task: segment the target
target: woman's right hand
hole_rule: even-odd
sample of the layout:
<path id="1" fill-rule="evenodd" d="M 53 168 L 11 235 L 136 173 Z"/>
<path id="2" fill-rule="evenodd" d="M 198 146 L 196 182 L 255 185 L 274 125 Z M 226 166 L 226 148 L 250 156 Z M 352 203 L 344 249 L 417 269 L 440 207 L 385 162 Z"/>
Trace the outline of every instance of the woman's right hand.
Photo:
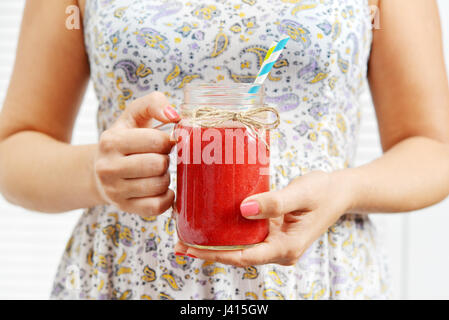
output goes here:
<path id="1" fill-rule="evenodd" d="M 98 191 L 104 201 L 117 207 L 125 212 L 134 213 L 147 217 L 161 214 L 171 207 L 174 199 L 174 192 L 168 188 L 170 183 L 170 176 L 168 171 L 169 163 L 169 153 L 176 142 L 171 140 L 168 134 L 159 130 L 150 128 L 152 119 L 156 119 L 164 123 L 180 121 L 180 117 L 169 103 L 165 95 L 159 92 L 154 92 L 132 102 L 116 122 L 107 130 L 103 132 L 100 138 L 95 159 L 95 178 Z"/>

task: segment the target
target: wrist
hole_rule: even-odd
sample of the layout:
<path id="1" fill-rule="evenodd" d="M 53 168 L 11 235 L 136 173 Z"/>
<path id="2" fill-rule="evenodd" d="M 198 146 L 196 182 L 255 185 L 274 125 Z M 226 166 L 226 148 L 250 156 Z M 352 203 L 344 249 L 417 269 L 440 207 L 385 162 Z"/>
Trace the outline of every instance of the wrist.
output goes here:
<path id="1" fill-rule="evenodd" d="M 331 177 L 331 182 L 337 193 L 337 197 L 342 201 L 342 215 L 346 213 L 357 213 L 358 207 L 358 202 L 360 186 L 358 185 L 359 179 L 357 179 L 357 174 L 355 169 L 351 168 L 335 171 L 330 173 Z"/>
<path id="2" fill-rule="evenodd" d="M 97 176 L 95 170 L 95 164 L 97 156 L 97 144 L 87 146 L 89 151 L 88 164 L 88 172 L 89 182 L 88 184 L 89 194 L 92 195 L 92 202 L 96 205 L 103 205 L 107 203 L 107 202 L 101 190 Z"/>

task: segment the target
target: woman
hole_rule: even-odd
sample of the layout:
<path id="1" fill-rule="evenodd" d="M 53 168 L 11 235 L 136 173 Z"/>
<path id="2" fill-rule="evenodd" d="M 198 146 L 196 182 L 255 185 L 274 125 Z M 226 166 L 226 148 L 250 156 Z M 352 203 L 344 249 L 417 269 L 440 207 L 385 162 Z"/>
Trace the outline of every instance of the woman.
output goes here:
<path id="1" fill-rule="evenodd" d="M 88 207 L 70 238 L 55 280 L 52 298 L 117 299 L 310 299 L 387 298 L 389 294 L 388 272 L 367 213 L 390 213 L 416 210 L 442 201 L 449 193 L 449 92 L 445 71 L 437 4 L 427 0 L 364 1 L 352 0 L 299 1 L 289 0 L 196 1 L 102 0 L 36 0 L 27 2 L 13 75 L 0 119 L 0 189 L 9 202 L 37 211 L 58 212 Z M 286 35 L 291 38 L 279 62 L 266 80 L 266 95 L 279 109 L 282 121 L 279 131 L 280 146 L 272 151 L 274 190 L 245 199 L 241 206 L 242 215 L 250 219 L 271 218 L 269 237 L 260 245 L 240 251 L 218 252 L 190 248 L 178 242 L 170 210 L 174 197 L 170 184 L 168 155 L 173 146 L 167 133 L 153 128 L 155 120 L 166 123 L 180 121 L 175 107 L 181 103 L 183 86 L 190 82 L 252 82 L 269 43 Z M 360 95 L 368 82 L 376 109 L 384 155 L 374 162 L 357 168 L 353 167 L 360 113 Z M 70 146 L 73 124 L 90 75 L 99 100 L 98 125 L 101 134 L 98 145 Z M 79 5 L 83 18 L 82 29 L 65 29 L 66 9 L 70 5 Z M 370 5 L 378 5 L 380 29 L 371 30 Z M 79 287 L 71 285 L 68 276 L 77 269 Z"/>

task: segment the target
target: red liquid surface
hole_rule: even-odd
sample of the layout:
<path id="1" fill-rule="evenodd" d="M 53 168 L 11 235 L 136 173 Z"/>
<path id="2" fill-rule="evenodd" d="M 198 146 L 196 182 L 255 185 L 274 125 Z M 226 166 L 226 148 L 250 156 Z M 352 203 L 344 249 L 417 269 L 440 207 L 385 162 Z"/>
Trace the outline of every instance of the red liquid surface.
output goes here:
<path id="1" fill-rule="evenodd" d="M 230 139 L 226 140 L 225 134 L 238 130 L 246 132 L 246 128 L 213 128 L 221 137 L 221 142 L 212 138 L 202 141 L 207 128 L 191 127 L 178 125 L 178 129 L 182 129 L 189 133 L 186 137 L 178 139 L 178 155 L 182 160 L 178 157 L 177 173 L 177 225 L 178 235 L 181 240 L 189 244 L 205 246 L 235 246 L 255 244 L 263 241 L 268 233 L 268 220 L 249 220 L 243 217 L 240 212 L 240 203 L 250 195 L 269 191 L 269 161 L 261 161 L 258 156 L 252 158 L 248 156 L 254 149 L 256 145 L 265 155 L 269 159 L 269 150 L 259 139 L 250 137 L 246 133 L 243 140 L 238 144 L 238 139 L 233 139 L 233 145 L 229 145 Z M 216 160 L 220 158 L 220 153 L 210 152 L 210 141 L 216 141 L 215 146 L 222 147 L 221 158 L 221 164 L 213 163 L 205 163 L 203 153 L 214 155 Z M 182 156 L 182 147 L 185 153 L 189 149 L 189 156 Z M 202 156 L 198 159 L 198 149 L 201 149 Z M 233 159 L 229 157 L 229 153 L 232 148 Z M 267 131 L 266 140 L 269 144 L 269 135 Z M 194 148 L 194 140 L 198 142 Z M 236 163 L 239 158 L 241 163 Z M 195 162 L 195 150 L 197 158 Z"/>

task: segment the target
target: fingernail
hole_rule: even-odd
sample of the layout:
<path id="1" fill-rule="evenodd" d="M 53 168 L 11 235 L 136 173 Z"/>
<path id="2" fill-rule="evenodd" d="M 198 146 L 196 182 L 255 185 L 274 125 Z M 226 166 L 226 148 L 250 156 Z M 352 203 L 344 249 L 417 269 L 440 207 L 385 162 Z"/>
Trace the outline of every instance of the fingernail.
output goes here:
<path id="1" fill-rule="evenodd" d="M 169 106 L 168 106 L 164 109 L 163 113 L 164 111 L 165 116 L 170 119 L 170 120 L 175 121 L 179 119 L 179 115 L 173 107 Z"/>
<path id="2" fill-rule="evenodd" d="M 248 217 L 257 215 L 259 212 L 259 205 L 257 201 L 251 200 L 241 204 L 240 207 L 241 214 L 245 217 Z"/>
<path id="3" fill-rule="evenodd" d="M 186 254 L 179 252 L 175 252 L 174 254 L 177 256 L 183 256 Z"/>
<path id="4" fill-rule="evenodd" d="M 197 257 L 191 254 L 187 254 L 187 256 L 193 258 L 197 258 Z"/>

